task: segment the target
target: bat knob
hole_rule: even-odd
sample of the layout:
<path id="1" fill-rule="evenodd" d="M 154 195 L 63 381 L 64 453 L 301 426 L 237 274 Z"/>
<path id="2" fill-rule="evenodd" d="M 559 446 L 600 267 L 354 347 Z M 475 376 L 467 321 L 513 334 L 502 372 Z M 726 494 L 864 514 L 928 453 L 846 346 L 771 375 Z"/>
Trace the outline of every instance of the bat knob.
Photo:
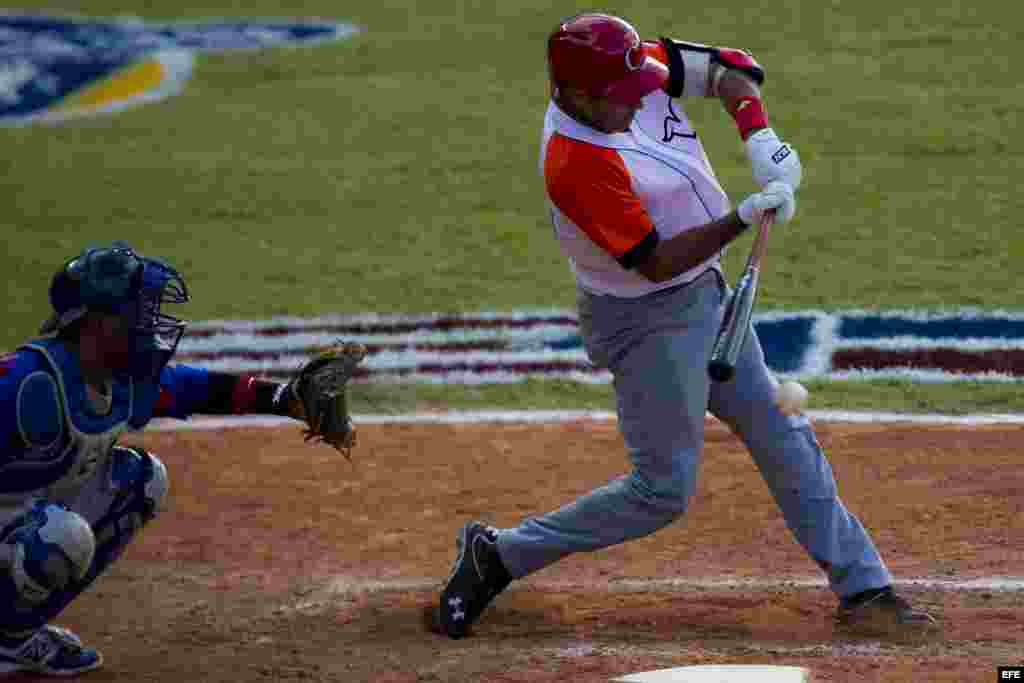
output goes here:
<path id="1" fill-rule="evenodd" d="M 731 364 L 719 361 L 711 361 L 708 366 L 708 374 L 715 382 L 726 382 L 732 379 L 735 369 Z"/>

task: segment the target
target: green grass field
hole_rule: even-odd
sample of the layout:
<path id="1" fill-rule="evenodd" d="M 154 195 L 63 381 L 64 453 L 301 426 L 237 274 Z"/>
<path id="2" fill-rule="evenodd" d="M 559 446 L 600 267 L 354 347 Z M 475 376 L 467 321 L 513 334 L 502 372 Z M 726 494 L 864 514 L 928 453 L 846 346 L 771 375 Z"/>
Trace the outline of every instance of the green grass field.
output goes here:
<path id="1" fill-rule="evenodd" d="M 536 165 L 539 129 L 547 97 L 543 42 L 557 19 L 590 6 L 575 2 L 293 2 L 77 2 L 66 0 L 59 9 L 99 16 L 132 14 L 163 19 L 218 17 L 321 17 L 358 23 L 366 32 L 345 42 L 317 47 L 201 56 L 184 94 L 165 102 L 61 127 L 0 129 L 0 189 L 8 206 L 0 220 L 7 245 L 0 263 L 7 282 L 8 326 L 0 334 L 0 348 L 9 348 L 33 333 L 47 312 L 46 289 L 52 270 L 86 244 L 126 238 L 141 251 L 166 257 L 184 270 L 194 296 L 187 317 L 259 318 L 277 314 L 490 310 L 573 305 L 573 284 L 547 223 Z M 625 3 L 615 7 L 649 37 L 662 35 L 750 49 L 769 70 L 765 95 L 774 127 L 799 149 L 806 170 L 796 221 L 773 236 L 759 302 L 760 309 L 954 307 L 1024 310 L 1024 289 L 1018 283 L 1024 248 L 1020 225 L 1024 148 L 1019 131 L 1024 91 L 1010 66 L 1022 40 L 1021 11 L 998 0 L 889 3 L 798 0 L 758 6 L 727 0 L 696 11 L 678 2 Z M 944 410 L 1024 411 L 1020 385 L 912 385 L 882 382 L 814 386 L 817 406 Z M 531 382 L 522 386 L 480 388 L 374 387 L 365 391 L 365 405 L 608 407 L 609 388 Z M 723 183 L 736 200 L 755 188 L 735 128 L 714 101 L 688 107 Z M 742 241 L 727 260 L 733 275 L 748 246 Z"/>

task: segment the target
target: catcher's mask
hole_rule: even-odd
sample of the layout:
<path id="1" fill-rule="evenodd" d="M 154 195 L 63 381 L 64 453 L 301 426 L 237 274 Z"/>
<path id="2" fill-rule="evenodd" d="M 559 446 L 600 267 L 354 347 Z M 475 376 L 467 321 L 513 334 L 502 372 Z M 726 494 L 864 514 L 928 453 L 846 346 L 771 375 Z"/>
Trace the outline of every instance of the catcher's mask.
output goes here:
<path id="1" fill-rule="evenodd" d="M 122 317 L 131 337 L 126 367 L 115 369 L 121 374 L 126 374 L 137 380 L 157 379 L 160 372 L 174 354 L 185 328 L 185 323 L 180 319 L 161 312 L 161 304 L 184 304 L 190 299 L 183 278 L 173 267 L 157 259 L 142 257 L 123 242 L 115 242 L 111 247 L 89 248 L 67 263 L 52 278 L 49 295 L 54 314 L 41 328 L 40 333 L 48 335 L 57 334 L 93 311 Z"/>

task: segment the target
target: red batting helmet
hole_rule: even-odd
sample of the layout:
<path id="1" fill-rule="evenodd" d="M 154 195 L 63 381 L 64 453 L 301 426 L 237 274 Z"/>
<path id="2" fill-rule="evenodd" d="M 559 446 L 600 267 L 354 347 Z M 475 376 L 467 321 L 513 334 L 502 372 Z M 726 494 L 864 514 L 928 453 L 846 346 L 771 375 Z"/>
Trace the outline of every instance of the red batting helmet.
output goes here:
<path id="1" fill-rule="evenodd" d="M 593 97 L 607 98 L 620 103 L 635 104 L 644 96 L 664 86 L 669 78 L 668 67 L 645 55 L 638 32 L 623 19 L 606 14 L 586 13 L 570 18 L 559 25 L 548 39 L 548 61 L 550 78 L 555 84 L 580 88 Z"/>

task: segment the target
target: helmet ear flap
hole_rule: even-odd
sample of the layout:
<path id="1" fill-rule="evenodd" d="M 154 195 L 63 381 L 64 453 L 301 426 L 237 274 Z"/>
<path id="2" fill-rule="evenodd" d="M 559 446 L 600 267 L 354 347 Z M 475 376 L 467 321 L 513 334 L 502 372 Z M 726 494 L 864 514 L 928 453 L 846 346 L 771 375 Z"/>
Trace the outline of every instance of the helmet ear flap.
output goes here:
<path id="1" fill-rule="evenodd" d="M 80 268 L 76 263 L 77 259 L 73 259 L 53 276 L 49 290 L 49 299 L 54 313 L 40 328 L 40 334 L 49 334 L 64 330 L 80 319 L 87 311 L 82 301 L 80 288 L 81 282 L 81 275 Z"/>

